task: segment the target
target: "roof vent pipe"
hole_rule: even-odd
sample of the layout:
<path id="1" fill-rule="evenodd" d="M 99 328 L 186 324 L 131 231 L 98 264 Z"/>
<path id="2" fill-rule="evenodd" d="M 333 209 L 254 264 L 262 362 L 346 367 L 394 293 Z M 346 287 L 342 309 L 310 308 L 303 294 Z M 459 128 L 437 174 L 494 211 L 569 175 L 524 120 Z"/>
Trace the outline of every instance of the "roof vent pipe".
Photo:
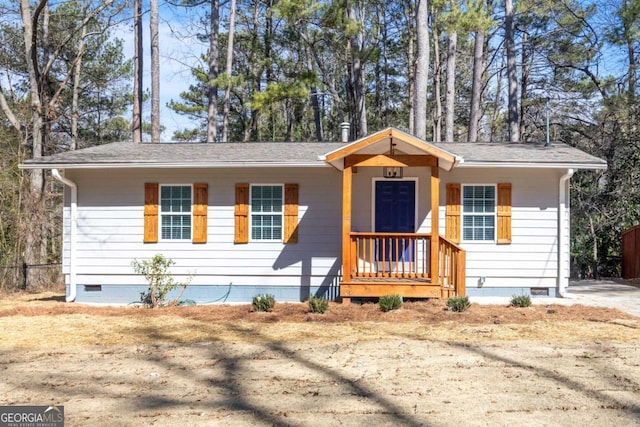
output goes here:
<path id="1" fill-rule="evenodd" d="M 341 134 L 341 142 L 345 143 L 349 141 L 350 127 L 350 123 L 348 122 L 343 122 L 340 124 Z"/>

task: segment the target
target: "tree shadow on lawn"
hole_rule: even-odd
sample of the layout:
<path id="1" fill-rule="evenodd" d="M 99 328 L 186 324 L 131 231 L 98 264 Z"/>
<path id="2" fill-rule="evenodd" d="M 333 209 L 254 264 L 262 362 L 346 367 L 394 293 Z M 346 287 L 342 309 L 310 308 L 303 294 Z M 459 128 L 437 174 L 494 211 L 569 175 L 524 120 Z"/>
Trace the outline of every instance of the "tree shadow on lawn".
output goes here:
<path id="1" fill-rule="evenodd" d="M 394 426 L 430 426 L 427 422 L 408 414 L 406 409 L 397 405 L 374 390 L 352 379 L 329 367 L 301 357 L 283 342 L 274 340 L 262 334 L 254 328 L 228 324 L 228 330 L 242 337 L 243 341 L 256 346 L 262 354 L 271 352 L 278 357 L 292 362 L 346 389 L 348 395 L 359 397 L 380 408 L 378 414 L 390 420 Z M 249 389 L 238 379 L 245 370 L 245 362 L 249 363 L 256 358 L 256 352 L 237 356 L 225 352 L 225 343 L 212 336 L 211 339 L 215 342 L 207 346 L 211 349 L 211 360 L 224 373 L 218 378 L 213 378 L 213 374 L 209 373 L 209 378 L 195 381 L 204 382 L 207 386 L 221 391 L 222 400 L 212 403 L 226 411 L 238 411 L 245 412 L 258 422 L 281 426 L 296 426 L 285 418 L 287 410 L 295 412 L 295 408 L 283 408 L 275 413 L 273 409 L 249 398 Z M 147 359 L 166 369 L 181 373 L 187 380 L 194 381 L 188 365 L 177 364 L 161 353 L 154 350 Z M 145 409 L 174 406 L 183 406 L 188 402 L 178 399 L 170 400 L 141 397 L 135 405 L 144 405 Z M 156 328 L 150 327 L 139 330 L 140 334 L 162 342 L 170 341 L 171 337 Z M 264 372 L 264 379 L 273 376 L 276 372 Z M 203 406 L 208 410 L 206 403 L 202 402 Z M 277 399 L 276 395 L 268 397 Z"/>
<path id="2" fill-rule="evenodd" d="M 513 367 L 530 372 L 535 376 L 547 379 L 578 393 L 601 402 L 601 409 L 614 409 L 626 411 L 640 421 L 640 401 L 633 402 L 617 399 L 599 390 L 593 389 L 582 383 L 562 374 L 558 371 L 540 366 L 534 366 L 530 358 L 520 360 L 490 351 L 487 347 L 466 342 L 444 341 L 435 339 L 431 341 L 447 346 L 453 347 L 466 352 L 475 354 L 486 360 L 502 363 L 507 367 Z M 640 384 L 629 378 L 628 374 L 616 368 L 606 361 L 611 357 L 591 357 L 585 353 L 584 361 L 591 361 L 593 365 L 590 370 L 601 373 L 600 378 L 603 384 L 607 383 L 612 386 L 614 391 L 624 388 L 623 392 L 628 391 L 632 394 L 640 390 Z M 594 343 L 600 353 L 611 353 L 612 349 L 601 343 Z M 424 338 L 410 334 L 401 334 L 405 338 L 413 340 L 424 340 Z M 601 364 L 597 364 L 598 358 L 603 360 Z M 621 380 L 626 383 L 623 387 L 620 383 Z M 590 348 L 584 348 L 584 352 L 588 352 Z M 605 387 L 604 390 L 612 390 Z"/>

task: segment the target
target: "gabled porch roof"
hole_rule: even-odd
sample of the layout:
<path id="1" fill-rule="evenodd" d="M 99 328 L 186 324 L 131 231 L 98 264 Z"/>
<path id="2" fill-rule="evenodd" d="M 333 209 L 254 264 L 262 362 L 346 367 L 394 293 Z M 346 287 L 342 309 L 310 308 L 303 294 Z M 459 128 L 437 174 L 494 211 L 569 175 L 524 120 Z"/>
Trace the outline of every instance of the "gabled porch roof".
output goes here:
<path id="1" fill-rule="evenodd" d="M 381 156 L 378 160 L 388 166 L 407 167 L 412 165 L 406 156 L 431 156 L 439 160 L 433 163 L 448 172 L 464 160 L 461 157 L 393 127 L 389 127 L 336 149 L 324 155 L 322 159 L 340 171 L 345 168 L 345 158 L 354 155 L 366 155 L 369 160 L 367 166 L 375 166 L 376 159 L 370 156 Z"/>

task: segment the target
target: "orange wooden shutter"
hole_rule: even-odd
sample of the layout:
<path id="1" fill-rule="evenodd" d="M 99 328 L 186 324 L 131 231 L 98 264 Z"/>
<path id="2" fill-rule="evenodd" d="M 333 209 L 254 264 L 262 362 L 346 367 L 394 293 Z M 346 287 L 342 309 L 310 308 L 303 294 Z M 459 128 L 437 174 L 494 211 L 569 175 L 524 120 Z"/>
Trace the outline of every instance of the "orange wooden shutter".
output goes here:
<path id="1" fill-rule="evenodd" d="M 193 186 L 193 230 L 192 243 L 207 243 L 207 225 L 208 203 L 208 183 L 195 183 Z"/>
<path id="2" fill-rule="evenodd" d="M 235 230 L 234 243 L 248 243 L 249 239 L 249 192 L 250 188 L 249 184 L 236 184 L 235 191 Z"/>
<path id="3" fill-rule="evenodd" d="M 145 183 L 145 193 L 144 216 L 144 243 L 158 243 L 158 227 L 159 223 L 158 214 L 159 209 L 158 205 L 159 195 L 159 183 Z"/>
<path id="4" fill-rule="evenodd" d="M 497 202 L 497 244 L 510 244 L 512 241 L 512 229 L 511 222 L 512 210 L 511 201 L 512 185 L 509 183 L 498 183 Z"/>
<path id="5" fill-rule="evenodd" d="M 284 218 L 284 243 L 298 243 L 298 192 L 299 188 L 298 184 L 285 184 L 285 195 Z"/>
<path id="6" fill-rule="evenodd" d="M 445 224 L 446 225 L 445 232 L 445 237 L 455 243 L 460 243 L 461 223 L 461 185 L 456 183 L 450 183 L 446 185 L 446 201 Z"/>

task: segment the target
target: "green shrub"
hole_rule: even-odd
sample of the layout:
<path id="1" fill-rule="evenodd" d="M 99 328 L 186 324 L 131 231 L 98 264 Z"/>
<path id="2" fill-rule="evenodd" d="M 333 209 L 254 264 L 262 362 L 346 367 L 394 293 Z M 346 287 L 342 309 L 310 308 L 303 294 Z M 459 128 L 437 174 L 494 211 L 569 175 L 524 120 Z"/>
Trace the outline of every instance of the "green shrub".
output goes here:
<path id="1" fill-rule="evenodd" d="M 253 297 L 252 303 L 253 311 L 260 312 L 270 312 L 274 307 L 276 302 L 274 296 L 270 294 L 261 294 Z"/>
<path id="2" fill-rule="evenodd" d="M 308 300 L 309 308 L 312 313 L 318 313 L 323 314 L 327 311 L 329 304 L 327 299 L 320 297 L 313 296 Z"/>
<path id="3" fill-rule="evenodd" d="M 402 306 L 402 298 L 398 295 L 387 295 L 379 298 L 379 303 L 380 309 L 384 312 L 386 312 L 398 309 Z"/>
<path id="4" fill-rule="evenodd" d="M 456 296 L 457 297 L 452 297 L 448 299 L 446 303 L 449 310 L 456 312 L 462 312 L 468 309 L 471 304 L 467 296 L 462 297 Z"/>
<path id="5" fill-rule="evenodd" d="M 519 296 L 513 295 L 510 301 L 510 305 L 522 308 L 531 306 L 531 300 L 530 296 L 526 295 L 521 295 Z"/>
<path id="6" fill-rule="evenodd" d="M 148 291 L 141 293 L 140 299 L 143 304 L 151 308 L 175 305 L 180 299 L 184 291 L 191 281 L 192 277 L 190 275 L 185 282 L 180 283 L 175 280 L 169 270 L 169 268 L 176 263 L 172 259 L 166 258 L 161 254 L 157 254 L 150 260 L 139 261 L 135 258 L 131 264 L 135 272 L 144 276 L 149 285 Z M 167 294 L 180 287 L 182 288 L 176 298 L 171 301 L 166 301 Z"/>

